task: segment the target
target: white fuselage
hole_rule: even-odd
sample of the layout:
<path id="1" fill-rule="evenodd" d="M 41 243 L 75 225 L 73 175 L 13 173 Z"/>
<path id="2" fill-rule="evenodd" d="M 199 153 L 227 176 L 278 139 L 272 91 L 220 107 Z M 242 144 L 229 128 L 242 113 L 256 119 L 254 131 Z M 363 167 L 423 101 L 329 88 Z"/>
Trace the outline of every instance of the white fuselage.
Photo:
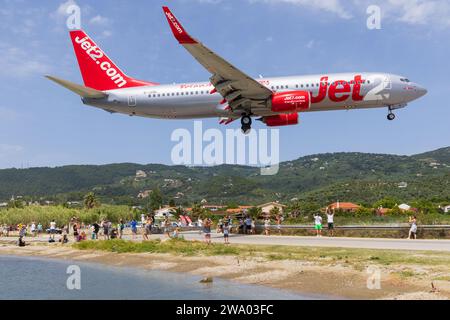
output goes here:
<path id="1" fill-rule="evenodd" d="M 331 74 L 255 79 L 265 86 L 275 92 L 296 91 L 310 91 L 312 96 L 312 103 L 309 111 L 321 111 L 384 107 L 389 107 L 393 109 L 404 107 L 408 103 L 426 94 L 426 89 L 400 76 L 381 73 L 344 73 L 340 74 Z M 153 118 L 186 119 L 230 116 L 231 111 L 225 110 L 220 102 L 224 99 L 217 93 L 210 94 L 215 88 L 208 82 L 192 83 L 150 86 L 111 90 L 105 92 L 109 95 L 102 99 L 83 99 L 83 103 L 113 112 Z M 262 116 L 268 116 L 276 114 L 268 108 Z"/>

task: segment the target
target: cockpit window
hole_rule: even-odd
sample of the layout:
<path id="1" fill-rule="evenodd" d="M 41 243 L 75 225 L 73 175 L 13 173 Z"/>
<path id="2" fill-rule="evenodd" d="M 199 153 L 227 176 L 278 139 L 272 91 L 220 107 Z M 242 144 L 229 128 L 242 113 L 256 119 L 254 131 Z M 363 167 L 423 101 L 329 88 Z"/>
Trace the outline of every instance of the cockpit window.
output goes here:
<path id="1" fill-rule="evenodd" d="M 410 79 L 405 78 L 401 78 L 400 81 L 408 83 L 412 82 L 409 80 Z"/>

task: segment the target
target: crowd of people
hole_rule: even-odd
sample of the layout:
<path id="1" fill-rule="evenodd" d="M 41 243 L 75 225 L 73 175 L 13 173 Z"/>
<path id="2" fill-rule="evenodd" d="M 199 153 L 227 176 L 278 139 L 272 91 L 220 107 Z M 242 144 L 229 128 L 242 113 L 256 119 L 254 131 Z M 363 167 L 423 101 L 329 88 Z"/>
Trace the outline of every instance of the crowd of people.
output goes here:
<path id="1" fill-rule="evenodd" d="M 154 233 L 160 233 L 164 234 L 169 238 L 178 238 L 180 235 L 181 227 L 186 227 L 179 221 L 173 223 L 167 215 L 159 224 L 156 220 L 154 216 L 142 214 L 140 225 L 135 219 L 125 222 L 122 218 L 115 225 L 107 219 L 87 225 L 83 224 L 75 216 L 70 219 L 69 223 L 58 228 L 57 223 L 53 219 L 49 224 L 48 229 L 44 230 L 44 226 L 40 223 L 33 222 L 29 224 L 21 224 L 14 226 L 10 226 L 3 224 L 0 228 L 0 236 L 7 237 L 14 231 L 19 233 L 18 245 L 22 246 L 26 245 L 24 238 L 28 235 L 32 237 L 37 237 L 44 233 L 49 235 L 48 242 L 54 242 L 58 241 L 63 244 L 69 242 L 69 234 L 73 235 L 74 241 L 79 242 L 89 239 L 98 240 L 101 236 L 103 240 L 118 239 L 123 239 L 125 228 L 129 227 L 131 231 L 131 239 L 136 240 L 138 237 L 138 226 L 141 228 L 142 240 L 149 240 L 149 236 Z M 216 234 L 223 234 L 224 243 L 229 244 L 230 233 L 249 235 L 255 235 L 257 232 L 256 221 L 250 216 L 239 217 L 237 224 L 233 225 L 232 217 L 227 215 L 223 218 L 219 219 L 216 225 Z M 269 236 L 272 232 L 276 232 L 281 235 L 282 231 L 282 224 L 284 219 L 282 214 L 277 214 L 273 219 L 276 225 L 272 228 L 272 221 L 270 216 L 263 217 L 263 234 Z M 199 217 L 195 225 L 204 233 L 205 242 L 211 245 L 211 231 L 214 224 L 210 217 L 203 219 Z M 332 237 L 335 235 L 334 230 L 334 221 L 335 211 L 327 209 L 325 213 L 327 221 L 328 236 Z M 323 223 L 323 219 L 320 213 L 313 214 L 314 229 L 317 237 L 322 237 Z M 417 217 L 413 216 L 409 218 L 410 228 L 408 234 L 408 239 L 417 239 Z M 56 235 L 59 235 L 58 240 L 56 240 Z"/>

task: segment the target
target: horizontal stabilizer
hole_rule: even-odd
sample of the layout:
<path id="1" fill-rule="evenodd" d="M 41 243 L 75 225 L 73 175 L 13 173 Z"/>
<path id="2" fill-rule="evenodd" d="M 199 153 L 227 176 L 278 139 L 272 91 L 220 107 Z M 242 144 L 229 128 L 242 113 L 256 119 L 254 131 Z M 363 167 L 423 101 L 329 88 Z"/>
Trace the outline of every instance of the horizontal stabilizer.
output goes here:
<path id="1" fill-rule="evenodd" d="M 87 98 L 102 98 L 107 97 L 107 94 L 103 92 L 71 82 L 66 80 L 61 79 L 51 76 L 47 75 L 45 77 L 66 88 L 82 97 Z"/>

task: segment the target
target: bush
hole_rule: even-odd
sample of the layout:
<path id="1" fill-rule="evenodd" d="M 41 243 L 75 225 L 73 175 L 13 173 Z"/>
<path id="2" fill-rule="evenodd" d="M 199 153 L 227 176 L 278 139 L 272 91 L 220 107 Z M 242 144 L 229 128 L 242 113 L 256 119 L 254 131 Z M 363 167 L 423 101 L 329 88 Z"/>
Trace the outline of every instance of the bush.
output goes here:
<path id="1" fill-rule="evenodd" d="M 113 222 L 117 222 L 121 219 L 129 220 L 136 217 L 137 213 L 132 213 L 127 206 L 113 206 L 103 205 L 101 206 L 90 210 L 82 209 L 66 208 L 62 206 L 29 206 L 22 208 L 15 208 L 0 210 L 0 224 L 16 225 L 22 223 L 28 224 L 32 222 L 41 223 L 45 226 L 49 225 L 50 221 L 54 219 L 58 226 L 67 225 L 71 218 L 75 216 L 81 221 L 87 224 L 89 224 L 102 219 L 107 219 Z"/>

